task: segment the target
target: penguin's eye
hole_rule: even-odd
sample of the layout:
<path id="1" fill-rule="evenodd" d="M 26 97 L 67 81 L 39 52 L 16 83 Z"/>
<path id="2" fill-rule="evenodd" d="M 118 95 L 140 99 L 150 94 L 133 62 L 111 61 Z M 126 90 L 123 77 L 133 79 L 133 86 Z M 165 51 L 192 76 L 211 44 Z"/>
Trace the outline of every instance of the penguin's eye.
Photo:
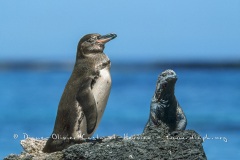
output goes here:
<path id="1" fill-rule="evenodd" d="M 87 42 L 91 42 L 90 43 L 94 41 L 94 40 L 95 39 L 91 38 L 87 40 Z"/>

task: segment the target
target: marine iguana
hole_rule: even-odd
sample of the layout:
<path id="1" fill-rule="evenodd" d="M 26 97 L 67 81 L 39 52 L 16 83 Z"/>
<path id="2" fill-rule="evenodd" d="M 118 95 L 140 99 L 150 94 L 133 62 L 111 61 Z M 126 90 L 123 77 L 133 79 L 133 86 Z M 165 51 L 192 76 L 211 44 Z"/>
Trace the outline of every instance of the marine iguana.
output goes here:
<path id="1" fill-rule="evenodd" d="M 147 123 L 145 127 L 144 132 L 148 125 L 155 125 L 157 126 L 160 122 L 160 121 L 167 125 L 169 128 L 169 132 L 171 132 L 181 130 L 185 130 L 187 124 L 187 120 L 185 115 L 176 98 L 174 92 L 175 88 L 175 84 L 177 80 L 177 76 L 175 72 L 172 70 L 168 69 L 161 73 L 158 78 L 155 92 L 152 98 L 150 106 L 150 115 Z"/>

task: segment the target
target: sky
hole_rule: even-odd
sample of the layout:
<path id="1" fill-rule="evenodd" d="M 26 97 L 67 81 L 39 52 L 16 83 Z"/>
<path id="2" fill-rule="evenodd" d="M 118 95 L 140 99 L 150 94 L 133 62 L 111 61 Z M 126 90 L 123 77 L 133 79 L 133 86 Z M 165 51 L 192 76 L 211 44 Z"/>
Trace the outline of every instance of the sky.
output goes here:
<path id="1" fill-rule="evenodd" d="M 240 0 L 234 0 L 149 0 L 103 0 L 99 1 L 95 0 L 73 0 L 69 1 L 65 0 L 36 0 L 32 1 L 28 0 L 0 0 L 0 61 L 9 60 L 31 60 L 54 61 L 62 60 L 71 61 L 75 60 L 76 49 L 79 39 L 86 34 L 91 33 L 98 33 L 102 34 L 115 33 L 119 36 L 107 44 L 104 52 L 108 55 L 110 59 L 117 61 L 139 61 L 202 60 L 240 60 Z"/>

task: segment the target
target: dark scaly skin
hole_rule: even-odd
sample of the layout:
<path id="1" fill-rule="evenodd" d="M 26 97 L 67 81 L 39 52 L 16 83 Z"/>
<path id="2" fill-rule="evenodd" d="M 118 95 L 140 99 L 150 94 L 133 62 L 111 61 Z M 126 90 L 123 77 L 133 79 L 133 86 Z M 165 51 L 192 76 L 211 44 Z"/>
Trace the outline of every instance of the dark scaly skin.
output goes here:
<path id="1" fill-rule="evenodd" d="M 151 101 L 150 110 L 150 114 L 149 119 L 145 127 L 145 128 L 149 125 L 158 125 L 159 121 L 160 121 L 166 124 L 169 128 L 169 132 L 181 130 L 185 130 L 187 124 L 187 120 L 185 115 L 176 98 L 174 92 L 175 86 L 176 80 L 177 82 L 177 77 L 176 73 L 172 70 L 166 70 L 159 75 L 155 92 L 153 97 Z"/>

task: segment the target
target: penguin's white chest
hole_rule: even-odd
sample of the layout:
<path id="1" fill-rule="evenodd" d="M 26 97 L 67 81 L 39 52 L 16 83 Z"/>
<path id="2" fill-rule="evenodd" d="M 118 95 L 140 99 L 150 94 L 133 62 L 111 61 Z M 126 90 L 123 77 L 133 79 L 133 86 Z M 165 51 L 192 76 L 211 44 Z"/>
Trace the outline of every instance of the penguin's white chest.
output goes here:
<path id="1" fill-rule="evenodd" d="M 111 78 L 110 71 L 108 67 L 105 68 L 101 70 L 100 69 L 100 74 L 98 78 L 96 80 L 95 84 L 93 85 L 92 92 L 94 96 L 97 108 L 98 115 L 96 127 L 96 129 L 102 117 L 104 111 L 106 107 L 107 103 L 111 88 Z"/>

